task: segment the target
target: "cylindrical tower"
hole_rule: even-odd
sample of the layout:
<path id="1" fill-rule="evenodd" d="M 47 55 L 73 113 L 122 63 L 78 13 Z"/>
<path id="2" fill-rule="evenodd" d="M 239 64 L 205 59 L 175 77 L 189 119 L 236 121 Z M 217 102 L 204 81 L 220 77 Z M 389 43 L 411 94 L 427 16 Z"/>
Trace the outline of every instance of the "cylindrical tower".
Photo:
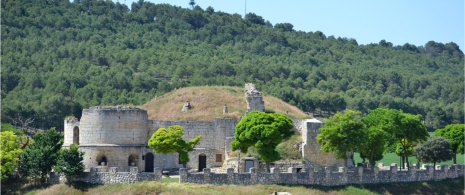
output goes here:
<path id="1" fill-rule="evenodd" d="M 141 109 L 133 108 L 114 107 L 108 108 L 94 107 L 92 108 L 83 110 L 80 125 L 80 145 L 112 144 L 119 145 L 136 145 L 145 144 L 147 135 L 148 116 L 146 111 Z"/>
<path id="2" fill-rule="evenodd" d="M 73 116 L 68 116 L 64 121 L 64 140 L 63 147 L 68 147 L 72 144 L 78 144 L 79 146 L 79 126 L 80 124 L 78 119 Z"/>

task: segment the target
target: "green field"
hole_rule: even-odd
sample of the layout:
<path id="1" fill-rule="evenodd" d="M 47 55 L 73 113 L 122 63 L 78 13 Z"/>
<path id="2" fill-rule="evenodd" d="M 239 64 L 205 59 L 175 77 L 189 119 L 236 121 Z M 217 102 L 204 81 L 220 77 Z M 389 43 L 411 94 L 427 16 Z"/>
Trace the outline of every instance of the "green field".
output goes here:
<path id="1" fill-rule="evenodd" d="M 382 160 L 376 162 L 376 165 L 381 162 L 384 163 L 384 166 L 390 166 L 392 162 L 393 163 L 397 163 L 399 166 L 400 162 L 400 157 L 394 153 L 389 153 L 385 154 Z M 457 157 L 457 164 L 464 164 L 464 155 L 462 154 L 458 154 Z M 356 163 L 360 163 L 362 162 L 362 158 L 361 160 L 359 153 L 355 153 L 354 157 L 355 165 Z M 417 164 L 417 160 L 416 157 L 412 156 L 411 155 L 408 159 L 410 163 L 410 165 L 415 164 Z M 438 163 L 436 164 L 439 165 L 452 165 L 454 161 L 450 160 L 449 161 Z"/>

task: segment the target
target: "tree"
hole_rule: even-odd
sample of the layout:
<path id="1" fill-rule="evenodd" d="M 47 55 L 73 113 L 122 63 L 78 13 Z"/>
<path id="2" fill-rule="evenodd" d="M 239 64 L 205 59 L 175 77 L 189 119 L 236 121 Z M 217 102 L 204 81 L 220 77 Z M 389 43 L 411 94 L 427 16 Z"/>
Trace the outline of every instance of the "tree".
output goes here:
<path id="1" fill-rule="evenodd" d="M 0 133 L 0 138 L 1 144 L 0 151 L 1 167 L 0 165 L 1 179 L 3 180 L 7 179 L 9 175 L 10 175 L 15 171 L 17 164 L 19 160 L 19 157 L 22 151 L 20 147 L 20 144 L 17 135 L 12 131 L 3 131 L 1 132 Z"/>
<path id="2" fill-rule="evenodd" d="M 67 175 L 67 181 L 69 184 L 72 180 L 72 177 L 77 175 L 83 172 L 84 170 L 83 158 L 84 152 L 79 151 L 78 149 L 79 149 L 78 145 L 74 144 L 72 144 L 69 149 L 60 149 L 59 154 L 56 167 L 55 166 L 55 171 L 58 173 L 63 173 L 66 177 Z"/>
<path id="3" fill-rule="evenodd" d="M 344 164 L 347 168 L 347 160 L 349 156 L 349 153 L 353 152 L 355 149 L 360 147 L 361 141 L 365 139 L 363 130 L 364 126 L 361 119 L 361 113 L 358 111 L 347 110 L 343 115 L 339 111 L 333 116 L 329 118 L 326 122 L 320 129 L 320 133 L 317 137 L 317 141 L 321 146 L 321 150 L 325 152 L 330 152 L 334 153 L 337 159 L 344 159 Z"/>
<path id="4" fill-rule="evenodd" d="M 370 111 L 368 115 L 362 118 L 362 121 L 365 125 L 365 134 L 366 136 L 361 147 L 359 149 L 360 155 L 365 157 L 369 159 L 369 162 L 372 168 L 374 167 L 376 161 L 382 159 L 388 143 L 391 137 L 388 131 L 393 125 L 391 121 L 386 114 L 387 110 L 383 108 L 378 108 Z"/>
<path id="5" fill-rule="evenodd" d="M 456 158 L 457 153 L 465 154 L 464 153 L 464 137 L 465 125 L 463 124 L 451 124 L 444 127 L 446 128 L 441 129 L 437 129 L 434 133 L 435 136 L 441 136 L 448 140 L 450 142 L 452 151 L 453 153 L 453 163 L 455 164 L 457 163 Z"/>
<path id="6" fill-rule="evenodd" d="M 247 13 L 245 16 L 245 20 L 250 22 L 254 24 L 263 25 L 265 25 L 266 24 L 264 18 L 260 16 L 255 14 L 256 13 Z"/>
<path id="7" fill-rule="evenodd" d="M 379 108 L 374 111 L 371 111 L 376 113 L 375 117 L 378 122 L 373 124 L 378 125 L 392 137 L 387 144 L 391 145 L 397 143 L 396 153 L 400 155 L 403 159 L 405 158 L 407 163 L 407 167 L 409 167 L 408 156 L 411 156 L 413 148 L 416 144 L 426 140 L 429 136 L 425 126 L 421 121 L 421 115 L 415 115 L 404 113 L 400 110 L 391 109 L 385 108 Z M 403 167 L 404 163 L 401 163 Z M 402 148 L 402 150 L 398 149 Z"/>
<path id="8" fill-rule="evenodd" d="M 180 161 L 182 162 L 184 168 L 186 168 L 186 164 L 190 161 L 188 153 L 194 150 L 195 145 L 197 145 L 202 137 L 201 134 L 187 142 L 181 137 L 184 135 L 184 131 L 183 127 L 178 125 L 174 125 L 167 128 L 160 128 L 153 134 L 148 142 L 149 147 L 152 148 L 155 153 L 159 154 L 178 153 L 180 157 Z"/>
<path id="9" fill-rule="evenodd" d="M 294 132 L 292 131 L 293 125 L 292 120 L 283 114 L 279 113 L 269 113 L 254 111 L 252 111 L 242 118 L 236 126 L 236 130 L 234 135 L 234 139 L 231 143 L 232 150 L 235 151 L 239 149 L 244 153 L 248 152 L 249 147 L 253 146 L 257 149 L 259 156 L 260 154 L 261 161 L 266 162 L 267 170 L 269 172 L 269 167 L 270 163 L 280 159 L 280 155 L 276 150 L 277 145 L 281 143 L 282 141 L 291 137 Z"/>
<path id="10" fill-rule="evenodd" d="M 20 172 L 25 176 L 30 176 L 34 178 L 40 177 L 42 182 L 46 182 L 46 177 L 52 169 L 56 164 L 59 151 L 63 143 L 63 138 L 62 134 L 56 132 L 55 128 L 52 128 L 43 133 L 42 132 L 38 133 L 33 136 L 34 143 L 21 154 L 20 165 Z"/>
<path id="11" fill-rule="evenodd" d="M 414 152 L 419 159 L 423 162 L 429 163 L 433 163 L 434 168 L 435 167 L 437 162 L 441 162 L 446 161 L 452 159 L 453 155 L 450 143 L 444 138 L 442 137 L 431 137 L 431 138 L 424 142 L 418 145 L 414 148 Z"/>
<path id="12" fill-rule="evenodd" d="M 401 111 L 395 111 L 399 113 L 399 118 L 395 121 L 399 123 L 397 123 L 396 128 L 391 129 L 392 134 L 393 132 L 394 137 L 398 142 L 403 149 L 400 153 L 402 157 L 406 159 L 407 165 L 408 170 L 410 168 L 408 158 L 412 153 L 412 150 L 415 145 L 421 142 L 426 140 L 429 136 L 425 126 L 421 121 L 421 115 L 415 115 L 404 113 Z M 404 163 L 401 164 L 404 166 Z"/>

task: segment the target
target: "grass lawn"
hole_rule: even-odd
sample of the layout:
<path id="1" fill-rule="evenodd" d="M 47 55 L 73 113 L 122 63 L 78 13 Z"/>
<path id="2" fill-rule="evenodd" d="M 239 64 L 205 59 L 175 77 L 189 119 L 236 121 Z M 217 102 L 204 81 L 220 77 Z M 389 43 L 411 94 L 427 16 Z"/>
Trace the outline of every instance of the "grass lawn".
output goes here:
<path id="1" fill-rule="evenodd" d="M 388 153 L 386 154 L 385 154 L 382 160 L 376 162 L 376 165 L 381 162 L 384 163 L 384 166 L 390 166 L 392 162 L 393 163 L 397 163 L 399 166 L 400 162 L 400 157 L 398 156 L 394 153 Z M 458 154 L 457 157 L 457 164 L 464 164 L 464 155 L 462 154 Z M 362 161 L 362 159 L 360 157 L 359 153 L 355 153 L 354 157 L 355 163 L 361 163 Z M 410 163 L 410 165 L 418 163 L 416 157 L 412 156 L 411 155 L 408 159 Z M 436 164 L 438 165 L 451 165 L 453 164 L 453 160 L 452 160 L 444 162 L 438 163 Z"/>

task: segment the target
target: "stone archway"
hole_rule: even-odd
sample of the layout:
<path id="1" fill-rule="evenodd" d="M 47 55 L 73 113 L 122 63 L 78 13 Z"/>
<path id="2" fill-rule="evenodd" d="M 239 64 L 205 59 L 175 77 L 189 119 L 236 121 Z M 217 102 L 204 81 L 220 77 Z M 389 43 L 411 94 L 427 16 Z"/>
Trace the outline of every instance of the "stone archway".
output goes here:
<path id="1" fill-rule="evenodd" d="M 206 156 L 205 154 L 200 154 L 199 157 L 198 163 L 199 163 L 198 167 L 198 171 L 200 172 L 203 171 L 204 168 L 206 168 L 206 159 L 207 161 Z"/>
<path id="2" fill-rule="evenodd" d="M 154 170 L 154 155 L 150 152 L 145 155 L 145 172 L 153 172 Z"/>
<path id="3" fill-rule="evenodd" d="M 103 154 L 99 154 L 96 159 L 98 167 L 99 166 L 108 166 L 108 162 L 107 157 Z"/>
<path id="4" fill-rule="evenodd" d="M 73 144 L 75 144 L 79 145 L 79 127 L 75 126 L 73 129 Z"/>

